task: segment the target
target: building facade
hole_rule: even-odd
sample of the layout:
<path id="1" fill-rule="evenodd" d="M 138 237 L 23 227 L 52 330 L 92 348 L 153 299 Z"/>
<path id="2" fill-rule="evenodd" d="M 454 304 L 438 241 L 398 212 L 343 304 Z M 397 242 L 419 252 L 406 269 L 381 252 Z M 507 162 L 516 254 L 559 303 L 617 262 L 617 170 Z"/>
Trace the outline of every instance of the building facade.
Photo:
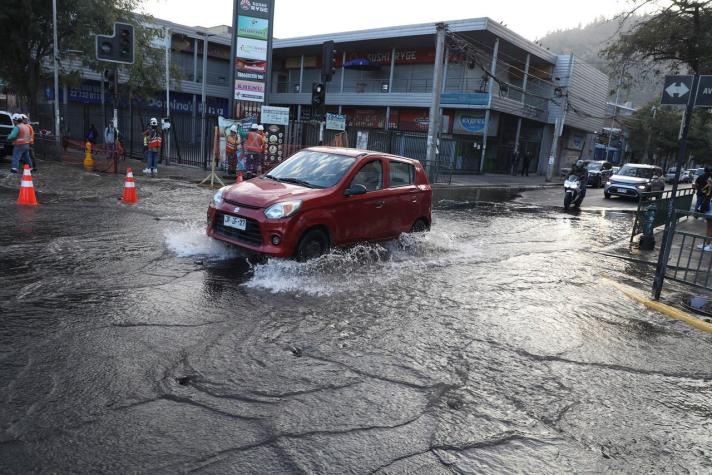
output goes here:
<path id="1" fill-rule="evenodd" d="M 556 55 L 488 18 L 448 21 L 443 86 L 441 96 L 442 129 L 440 134 L 439 159 L 460 173 L 511 172 L 513 151 L 517 148 L 529 158 L 530 171 L 543 173 L 547 166 L 555 131 L 562 130 L 555 155 L 559 159 L 554 168 L 566 166 L 579 157 L 589 158 L 595 133 L 603 128 L 608 92 L 608 79 L 606 75 L 571 55 Z M 350 136 L 357 130 L 368 134 L 367 145 L 372 148 L 424 159 L 434 74 L 436 23 L 430 23 L 305 37 L 274 40 L 271 86 L 266 99 L 270 105 L 290 107 L 290 117 L 296 121 L 316 120 L 311 105 L 312 86 L 320 81 L 322 43 L 332 39 L 338 52 L 336 73 L 327 85 L 326 108 L 328 112 L 345 114 Z M 229 116 L 228 103 L 232 89 L 229 82 L 231 32 L 228 27 L 194 28 L 158 20 L 155 27 L 170 33 L 170 61 L 181 70 L 181 79 L 170 83 L 170 113 L 172 117 L 200 118 L 202 112 L 202 92 L 205 79 L 206 114 Z M 64 95 L 68 110 L 82 108 L 96 114 L 100 91 L 100 74 L 88 71 L 83 74 L 86 82 L 79 88 L 65 88 Z M 166 115 L 166 96 L 161 95 L 142 104 L 140 109 Z M 235 113 L 241 116 L 258 114 L 260 103 L 238 103 Z M 195 139 L 202 131 L 193 129 L 182 131 Z"/>

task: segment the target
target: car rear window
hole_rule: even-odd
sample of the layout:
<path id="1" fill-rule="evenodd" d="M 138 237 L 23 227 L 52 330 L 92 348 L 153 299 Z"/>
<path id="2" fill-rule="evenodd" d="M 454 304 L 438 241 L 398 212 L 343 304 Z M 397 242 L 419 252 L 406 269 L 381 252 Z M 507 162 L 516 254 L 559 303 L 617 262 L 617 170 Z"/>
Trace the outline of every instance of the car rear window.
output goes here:
<path id="1" fill-rule="evenodd" d="M 0 125 L 7 126 L 12 126 L 13 124 L 10 116 L 5 114 L 0 114 Z"/>
<path id="2" fill-rule="evenodd" d="M 415 171 L 413 166 L 407 163 L 396 161 L 389 161 L 390 171 L 390 187 L 400 187 L 412 185 L 414 182 Z"/>

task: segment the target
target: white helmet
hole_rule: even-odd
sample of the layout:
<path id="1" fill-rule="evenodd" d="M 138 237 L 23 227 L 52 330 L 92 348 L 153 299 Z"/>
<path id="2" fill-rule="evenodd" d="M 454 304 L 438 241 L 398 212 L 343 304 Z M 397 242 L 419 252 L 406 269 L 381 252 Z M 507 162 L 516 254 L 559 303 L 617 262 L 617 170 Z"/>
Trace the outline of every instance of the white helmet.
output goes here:
<path id="1" fill-rule="evenodd" d="M 254 123 L 253 123 L 251 127 L 251 130 L 258 130 L 258 124 Z"/>
<path id="2" fill-rule="evenodd" d="M 230 128 L 230 132 L 234 132 L 236 133 L 238 129 L 237 130 L 237 126 L 233 124 Z"/>
<path id="3" fill-rule="evenodd" d="M 259 131 L 264 131 L 264 129 L 263 125 L 259 125 L 258 128 Z"/>
<path id="4" fill-rule="evenodd" d="M 17 122 L 22 120 L 21 114 L 15 113 L 11 115 L 11 117 L 13 121 L 15 121 Z"/>
<path id="5" fill-rule="evenodd" d="M 156 127 L 158 124 L 158 122 L 156 118 L 151 118 L 150 121 L 150 125 L 153 126 L 155 125 Z"/>
<path id="6" fill-rule="evenodd" d="M 582 159 L 581 161 L 580 159 L 576 161 L 576 166 L 581 167 L 585 164 L 584 163 Z"/>

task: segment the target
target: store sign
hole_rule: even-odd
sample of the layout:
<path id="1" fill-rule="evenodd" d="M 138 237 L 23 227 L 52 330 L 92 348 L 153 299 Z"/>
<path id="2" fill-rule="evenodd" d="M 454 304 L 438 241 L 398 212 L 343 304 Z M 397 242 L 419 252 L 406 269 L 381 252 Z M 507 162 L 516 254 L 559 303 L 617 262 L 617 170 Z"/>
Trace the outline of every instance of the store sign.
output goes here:
<path id="1" fill-rule="evenodd" d="M 346 117 L 345 115 L 326 113 L 326 130 L 333 130 L 344 131 L 346 127 Z"/>
<path id="2" fill-rule="evenodd" d="M 260 102 L 264 102 L 265 85 L 261 82 L 257 82 L 240 80 L 235 80 L 235 99 L 240 100 Z"/>
<path id="3" fill-rule="evenodd" d="M 455 121 L 453 125 L 453 133 L 458 134 L 479 135 L 483 135 L 486 124 L 484 114 L 462 112 L 458 112 L 455 117 Z"/>
<path id="4" fill-rule="evenodd" d="M 266 19 L 257 18 L 248 16 L 240 16 L 238 19 L 238 27 L 237 32 L 239 37 L 268 41 L 269 25 L 269 21 Z"/>
<path id="5" fill-rule="evenodd" d="M 290 109 L 284 107 L 262 106 L 261 109 L 261 122 L 264 124 L 289 125 L 289 113 Z"/>
<path id="6" fill-rule="evenodd" d="M 234 6 L 236 14 L 233 29 L 236 35 L 235 42 L 234 75 L 235 82 L 234 93 L 234 99 L 242 101 L 265 102 L 266 84 L 269 78 L 272 41 L 272 30 L 274 14 L 274 0 L 235 0 Z"/>

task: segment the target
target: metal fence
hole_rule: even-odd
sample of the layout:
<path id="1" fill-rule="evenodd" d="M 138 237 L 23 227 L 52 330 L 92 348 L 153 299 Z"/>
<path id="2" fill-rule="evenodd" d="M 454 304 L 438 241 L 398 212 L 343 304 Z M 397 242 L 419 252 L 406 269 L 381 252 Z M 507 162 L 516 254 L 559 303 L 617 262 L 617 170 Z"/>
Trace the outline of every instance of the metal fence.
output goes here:
<path id="1" fill-rule="evenodd" d="M 673 232 L 672 244 L 665 277 L 667 279 L 701 288 L 712 290 L 712 238 L 689 231 L 677 229 L 675 224 L 670 232 Z M 685 217 L 689 219 L 708 218 L 704 215 L 688 211 L 677 211 L 677 221 Z"/>
<path id="2" fill-rule="evenodd" d="M 672 190 L 657 192 L 641 193 L 640 195 L 634 223 L 630 241 L 633 242 L 634 238 L 642 233 L 645 220 L 645 216 L 648 210 L 654 211 L 654 218 L 653 227 L 658 227 L 663 225 L 667 222 L 669 204 L 672 199 Z M 696 191 L 692 188 L 678 190 L 675 198 L 674 209 L 680 212 L 689 212 L 692 208 L 692 201 Z"/>

